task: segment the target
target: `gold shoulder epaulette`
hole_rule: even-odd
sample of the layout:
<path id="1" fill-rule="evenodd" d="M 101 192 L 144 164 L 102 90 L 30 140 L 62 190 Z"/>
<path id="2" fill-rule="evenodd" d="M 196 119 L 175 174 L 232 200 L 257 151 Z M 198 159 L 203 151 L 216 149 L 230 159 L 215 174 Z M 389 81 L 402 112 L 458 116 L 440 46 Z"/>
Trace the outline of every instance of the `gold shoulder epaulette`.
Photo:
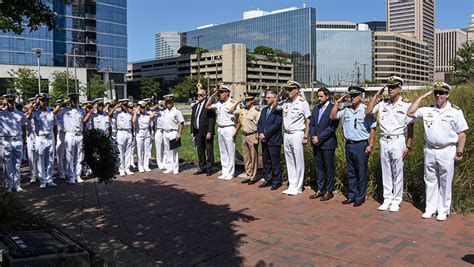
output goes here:
<path id="1" fill-rule="evenodd" d="M 402 101 L 407 103 L 411 103 L 412 102 L 408 99 L 404 98 L 402 98 Z"/>
<path id="2" fill-rule="evenodd" d="M 452 107 L 457 110 L 461 110 L 462 109 L 458 106 L 453 104 L 451 104 Z"/>
<path id="3" fill-rule="evenodd" d="M 305 98 L 303 96 L 299 96 L 299 100 L 301 101 L 305 101 Z"/>
<path id="4" fill-rule="evenodd" d="M 232 99 L 229 101 L 233 104 L 235 104 L 236 101 Z"/>

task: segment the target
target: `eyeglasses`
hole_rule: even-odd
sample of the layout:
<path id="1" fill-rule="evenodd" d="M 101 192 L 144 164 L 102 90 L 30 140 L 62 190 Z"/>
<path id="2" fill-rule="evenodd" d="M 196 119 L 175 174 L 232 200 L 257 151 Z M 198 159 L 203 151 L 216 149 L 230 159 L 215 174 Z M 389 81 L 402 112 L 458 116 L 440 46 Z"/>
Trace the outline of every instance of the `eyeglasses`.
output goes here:
<path id="1" fill-rule="evenodd" d="M 434 95 L 447 95 L 448 93 L 449 92 L 436 90 L 434 91 Z"/>
<path id="2" fill-rule="evenodd" d="M 197 96 L 205 96 L 205 94 L 197 94 Z"/>

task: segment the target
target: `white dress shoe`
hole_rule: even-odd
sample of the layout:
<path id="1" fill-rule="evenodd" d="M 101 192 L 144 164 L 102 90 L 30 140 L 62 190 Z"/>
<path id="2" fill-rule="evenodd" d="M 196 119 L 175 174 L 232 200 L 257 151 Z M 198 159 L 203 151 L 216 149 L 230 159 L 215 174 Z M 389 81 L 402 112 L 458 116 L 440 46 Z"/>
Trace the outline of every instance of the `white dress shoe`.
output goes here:
<path id="1" fill-rule="evenodd" d="M 178 171 L 173 171 L 173 174 L 176 175 L 180 172 Z"/>
<path id="2" fill-rule="evenodd" d="M 142 168 L 141 170 L 140 168 L 139 173 L 144 173 L 145 172 Z"/>
<path id="3" fill-rule="evenodd" d="M 39 188 L 42 189 L 46 188 L 48 186 L 45 184 L 40 184 Z"/>
<path id="4" fill-rule="evenodd" d="M 390 208 L 390 204 L 392 203 L 386 202 L 385 202 L 377 208 L 379 209 L 377 210 L 381 211 L 385 211 L 389 209 Z"/>
<path id="5" fill-rule="evenodd" d="M 77 179 L 76 177 L 76 182 L 79 183 L 83 183 L 84 181 L 84 180 L 78 177 Z"/>
<path id="6" fill-rule="evenodd" d="M 445 221 L 447 218 L 447 214 L 445 213 L 439 213 L 436 218 L 436 220 L 441 221 Z"/>
<path id="7" fill-rule="evenodd" d="M 125 172 L 122 170 L 119 171 L 120 176 L 125 176 Z"/>
<path id="8" fill-rule="evenodd" d="M 227 176 L 223 175 L 221 175 L 216 178 L 220 179 L 223 179 Z"/>
<path id="9" fill-rule="evenodd" d="M 221 179 L 225 180 L 231 180 L 235 177 L 231 176 L 227 176 Z"/>
<path id="10" fill-rule="evenodd" d="M 22 192 L 25 190 L 23 189 L 19 186 L 18 185 L 15 189 L 16 192 Z"/>
<path id="11" fill-rule="evenodd" d="M 151 172 L 153 170 L 149 169 L 146 169 L 143 171 L 147 172 Z"/>
<path id="12" fill-rule="evenodd" d="M 389 209 L 390 212 L 395 212 L 399 211 L 400 207 L 400 206 L 396 204 L 392 204 Z"/>
<path id="13" fill-rule="evenodd" d="M 50 182 L 46 184 L 48 188 L 49 187 L 57 187 L 57 183 L 56 185 L 54 182 Z"/>
<path id="14" fill-rule="evenodd" d="M 134 173 L 133 172 L 129 170 L 125 170 L 125 174 L 128 175 L 133 175 Z"/>
<path id="15" fill-rule="evenodd" d="M 424 212 L 426 213 L 423 213 L 421 217 L 425 219 L 430 219 L 433 215 L 435 213 L 428 212 Z"/>
<path id="16" fill-rule="evenodd" d="M 172 170 L 166 170 L 162 173 L 167 174 L 168 174 L 172 172 Z"/>

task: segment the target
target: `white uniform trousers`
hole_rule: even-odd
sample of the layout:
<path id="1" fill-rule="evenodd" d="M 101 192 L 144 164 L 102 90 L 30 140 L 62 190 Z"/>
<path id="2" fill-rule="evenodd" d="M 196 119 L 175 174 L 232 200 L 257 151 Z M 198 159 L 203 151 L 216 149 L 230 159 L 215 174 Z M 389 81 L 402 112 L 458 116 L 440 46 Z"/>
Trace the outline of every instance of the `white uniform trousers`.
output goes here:
<path id="1" fill-rule="evenodd" d="M 131 155 L 130 166 L 134 168 L 136 167 L 135 162 L 135 155 L 137 152 L 137 147 L 136 136 L 136 132 L 135 135 L 133 133 L 132 136 L 131 151 Z"/>
<path id="2" fill-rule="evenodd" d="M 403 170 L 404 166 L 403 157 L 403 151 L 406 146 L 404 135 L 397 135 L 399 136 L 381 137 L 380 140 L 380 154 L 382 174 L 384 203 L 390 203 L 393 205 L 400 205 L 403 198 Z"/>
<path id="3" fill-rule="evenodd" d="M 175 172 L 179 172 L 179 148 L 174 149 L 170 150 L 170 140 L 172 140 L 176 139 L 177 133 L 177 131 L 172 131 L 168 132 L 164 132 L 163 134 L 164 140 L 164 148 L 166 156 L 166 170 L 172 171 Z"/>
<path id="4" fill-rule="evenodd" d="M 293 192 L 301 192 L 303 188 L 305 167 L 304 162 L 304 147 L 302 143 L 304 136 L 304 131 L 295 131 L 290 134 L 285 133 L 284 138 L 284 145 L 285 159 L 287 167 L 288 180 L 289 184 L 289 190 Z"/>
<path id="5" fill-rule="evenodd" d="M 218 140 L 220 153 L 220 157 L 222 169 L 222 176 L 227 177 L 234 176 L 235 168 L 235 142 L 233 136 L 236 130 L 235 126 L 230 126 L 228 127 L 218 128 Z"/>
<path id="6" fill-rule="evenodd" d="M 23 142 L 21 137 L 15 138 L 5 137 L 1 138 L 2 146 L 2 154 L 1 158 L 2 158 L 5 171 L 7 178 L 7 189 L 11 190 L 16 188 L 20 186 L 21 175 L 20 170 L 22 160 L 23 146 Z"/>
<path id="7" fill-rule="evenodd" d="M 77 134 L 70 132 L 66 132 L 65 137 L 66 162 L 66 166 L 67 176 L 70 182 L 76 182 L 77 178 L 81 178 L 82 166 L 83 155 L 83 151 L 82 147 L 83 137 L 82 133 Z"/>
<path id="8" fill-rule="evenodd" d="M 150 150 L 150 145 L 151 141 L 149 136 L 145 137 L 146 136 L 137 136 L 136 139 L 137 146 L 138 162 L 138 167 L 139 171 L 149 170 Z"/>
<path id="9" fill-rule="evenodd" d="M 65 151 L 66 153 L 65 144 L 65 134 L 67 134 L 63 131 L 59 131 L 57 135 L 56 144 L 56 148 L 57 166 L 58 174 L 60 178 L 65 178 L 66 176 Z"/>
<path id="10" fill-rule="evenodd" d="M 426 205 L 425 212 L 430 213 L 438 212 L 438 214 L 443 213 L 448 215 L 450 213 L 451 199 L 451 190 L 454 173 L 454 160 L 456 152 L 456 145 L 451 145 L 441 149 L 430 148 L 427 144 L 424 149 L 424 176 L 426 191 Z"/>
<path id="11" fill-rule="evenodd" d="M 35 146 L 36 136 L 35 134 L 31 134 L 27 136 L 27 148 L 26 152 L 28 160 L 29 166 L 29 170 L 30 180 L 35 182 L 38 177 L 37 164 L 37 156 Z"/>
<path id="12" fill-rule="evenodd" d="M 36 161 L 37 166 L 38 176 L 41 184 L 46 184 L 52 182 L 52 180 L 54 169 L 54 152 L 55 148 L 54 141 L 52 133 L 50 136 L 36 136 L 35 148 L 37 157 L 37 163 Z"/>
<path id="13" fill-rule="evenodd" d="M 156 158 L 157 164 L 160 169 L 165 169 L 166 167 L 166 155 L 164 147 L 164 143 L 163 130 L 159 129 L 155 132 L 155 148 Z"/>
<path id="14" fill-rule="evenodd" d="M 120 165 L 119 169 L 120 171 L 124 171 L 129 170 L 131 164 L 132 148 L 132 143 L 133 139 L 132 135 L 131 130 L 118 130 L 117 133 L 117 143 L 120 155 Z"/>

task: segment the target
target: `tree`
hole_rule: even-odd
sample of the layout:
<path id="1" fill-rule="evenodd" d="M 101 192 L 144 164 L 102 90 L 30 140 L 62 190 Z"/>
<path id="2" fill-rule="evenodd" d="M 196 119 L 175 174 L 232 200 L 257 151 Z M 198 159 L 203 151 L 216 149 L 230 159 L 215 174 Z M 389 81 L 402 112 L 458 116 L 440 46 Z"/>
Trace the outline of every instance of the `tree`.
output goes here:
<path id="1" fill-rule="evenodd" d="M 52 73 L 51 78 L 52 76 L 52 80 L 51 84 L 52 90 L 51 95 L 53 99 L 51 100 L 55 101 L 59 99 L 64 99 L 66 98 L 68 93 L 67 86 L 67 73 L 66 71 L 60 72 L 62 71 L 57 71 Z M 74 87 L 75 79 L 71 76 L 71 72 L 69 75 L 69 91 L 72 92 L 74 91 Z"/>
<path id="2" fill-rule="evenodd" d="M 450 63 L 454 68 L 452 75 L 452 80 L 453 84 L 457 84 L 466 83 L 470 81 L 474 80 L 474 42 L 466 42 L 458 49 L 456 53 L 456 57 L 452 59 Z"/>
<path id="3" fill-rule="evenodd" d="M 272 48 L 265 46 L 257 46 L 254 50 L 254 52 L 255 54 L 266 55 L 266 56 L 271 55 L 275 55 L 275 54 Z"/>
<path id="4" fill-rule="evenodd" d="M 177 84 L 173 87 L 172 87 L 171 91 L 175 97 L 180 98 L 191 98 L 196 94 L 197 88 L 196 86 L 197 82 L 197 76 L 186 76 L 183 81 Z M 203 88 L 207 88 L 207 81 L 201 81 Z"/>
<path id="5" fill-rule="evenodd" d="M 46 1 L 32 0 L 4 0 L 0 2 L 0 29 L 4 32 L 13 32 L 17 34 L 24 32 L 27 26 L 31 31 L 35 31 L 42 26 L 46 26 L 50 31 L 56 29 L 55 21 L 56 13 L 52 11 Z M 60 0 L 60 2 L 66 5 L 70 5 L 73 0 Z"/>
<path id="6" fill-rule="evenodd" d="M 12 79 L 7 80 L 7 87 L 10 92 L 16 92 L 20 97 L 20 99 L 25 100 L 29 98 L 34 97 L 38 92 L 38 87 L 37 72 L 31 69 L 27 68 L 20 68 L 16 70 L 12 69 L 8 72 Z M 41 92 L 48 92 L 48 81 L 41 80 Z"/>
<path id="7" fill-rule="evenodd" d="M 140 90 L 140 97 L 143 99 L 152 97 L 156 95 L 157 97 L 161 92 L 160 83 L 154 79 L 150 77 L 146 77 L 141 80 L 140 85 L 139 92 Z"/>
<path id="8" fill-rule="evenodd" d="M 103 83 L 100 76 L 96 74 L 89 79 L 86 89 L 86 94 L 88 99 L 91 100 L 96 98 L 103 97 L 105 92 L 107 91 L 107 84 Z"/>

